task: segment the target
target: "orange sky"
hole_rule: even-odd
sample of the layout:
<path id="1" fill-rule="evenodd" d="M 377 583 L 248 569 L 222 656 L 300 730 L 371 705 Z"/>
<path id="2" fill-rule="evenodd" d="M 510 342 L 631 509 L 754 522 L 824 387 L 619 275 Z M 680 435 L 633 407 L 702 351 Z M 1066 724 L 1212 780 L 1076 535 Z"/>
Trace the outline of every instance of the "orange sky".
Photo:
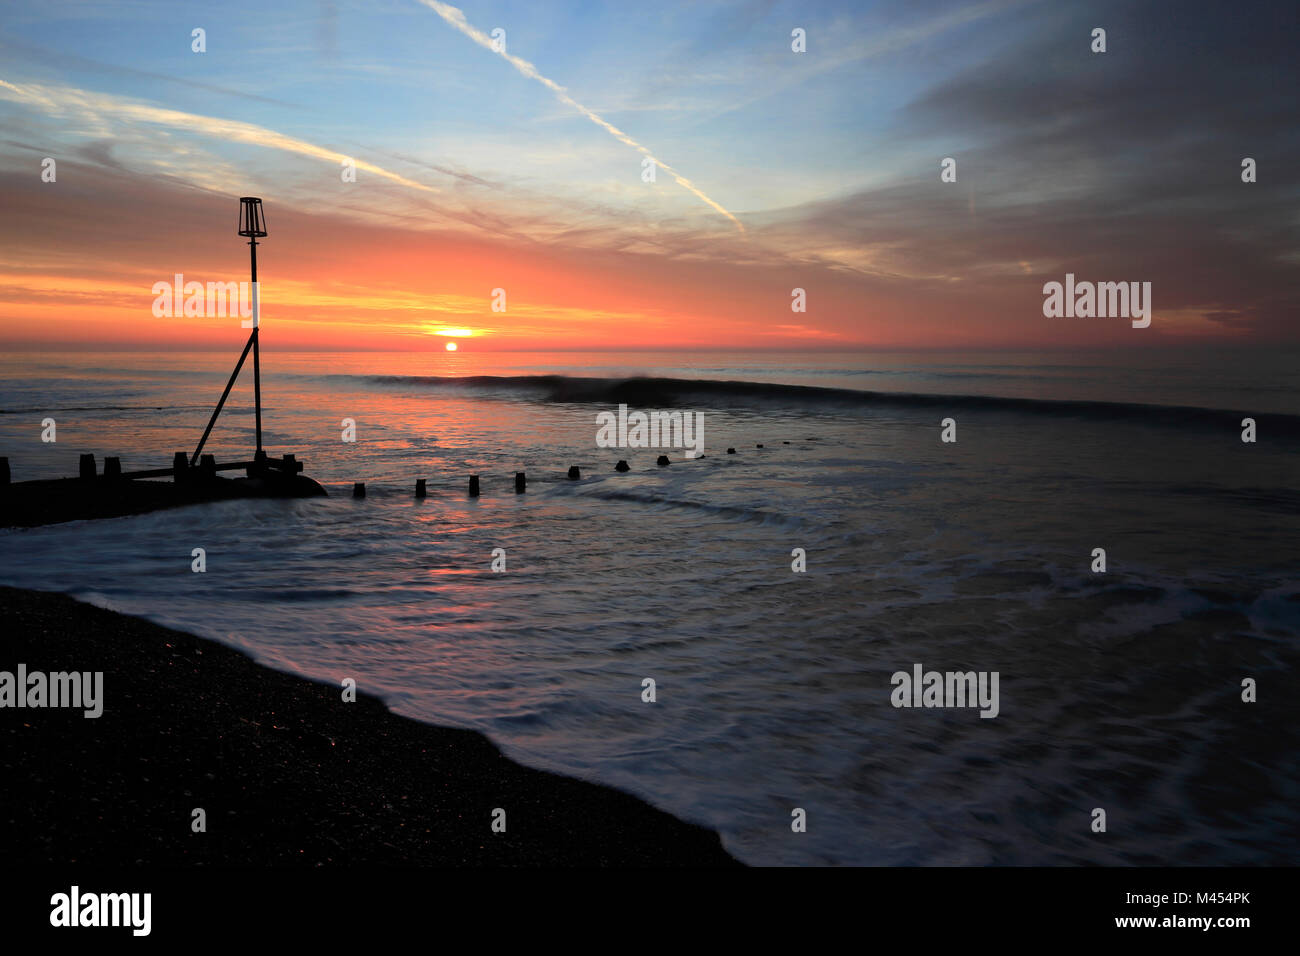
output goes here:
<path id="1" fill-rule="evenodd" d="M 474 330 L 472 347 L 532 349 L 681 345 L 773 347 L 863 343 L 871 334 L 849 281 L 822 268 L 804 270 L 671 260 L 648 253 L 564 249 L 544 243 L 396 228 L 281 209 L 266 199 L 270 235 L 259 245 L 263 335 L 283 348 L 442 348 L 445 340 L 432 334 L 446 328 Z M 246 335 L 236 319 L 153 316 L 153 284 L 181 272 L 187 281 L 238 281 L 248 277 L 248 246 L 235 233 L 236 199 L 137 184 L 138 193 L 20 190 L 10 220 L 28 223 L 35 241 L 20 249 L 14 230 L 6 233 L 5 267 L 0 270 L 0 306 L 10 344 L 224 347 Z M 800 283 L 808 288 L 812 311 L 805 316 L 790 312 L 791 288 Z M 492 311 L 493 289 L 505 289 L 506 312 Z"/>
<path id="2" fill-rule="evenodd" d="M 794 263 L 768 240 L 732 235 L 716 237 L 716 249 L 681 259 L 648 249 L 621 250 L 394 226 L 284 208 L 265 198 L 270 234 L 259 247 L 263 336 L 284 349 L 441 349 L 447 341 L 434 333 L 447 327 L 475 332 L 463 349 L 738 348 L 949 348 L 1043 340 L 1042 294 L 1033 282 L 866 275 L 819 262 Z M 66 167 L 58 189 L 10 177 L 5 190 L 10 200 L 0 276 L 0 315 L 8 347 L 230 348 L 247 336 L 236 318 L 154 317 L 152 285 L 182 272 L 188 282 L 240 281 L 248 277 L 248 245 L 236 234 L 237 198 L 131 179 L 111 183 L 103 173 Z M 1100 345 L 1134 341 L 1125 322 L 1054 324 L 1050 344 Z M 808 312 L 791 312 L 791 289 L 806 289 Z M 493 289 L 506 291 L 506 312 L 492 312 Z M 1184 317 L 1181 332 L 1195 331 L 1195 314 Z"/>

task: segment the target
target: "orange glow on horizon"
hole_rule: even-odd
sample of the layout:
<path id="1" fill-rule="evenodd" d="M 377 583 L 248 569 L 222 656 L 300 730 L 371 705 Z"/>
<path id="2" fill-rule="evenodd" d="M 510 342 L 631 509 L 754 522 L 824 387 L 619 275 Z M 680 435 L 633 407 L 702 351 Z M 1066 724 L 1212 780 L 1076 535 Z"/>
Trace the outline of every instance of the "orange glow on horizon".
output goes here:
<path id="1" fill-rule="evenodd" d="M 988 347 L 1033 343 L 1056 346 L 1130 344 L 1127 325 L 1044 323 L 1040 282 L 1023 277 L 973 300 L 962 283 L 902 281 L 826 265 L 787 261 L 751 242 L 742 251 L 717 242 L 698 256 L 676 257 L 643 251 L 599 250 L 353 222 L 279 206 L 276 232 L 258 245 L 263 347 L 286 351 L 435 351 L 450 340 L 474 341 L 474 352 L 576 350 L 835 350 Z M 103 230 L 115 209 L 85 209 L 72 194 L 52 193 L 27 203 L 26 219 L 69 223 L 56 244 L 8 243 L 0 269 L 0 342 L 6 347 L 238 350 L 248 335 L 238 316 L 154 315 L 155 283 L 243 283 L 249 274 L 245 246 L 218 225 L 229 219 L 229 199 L 165 192 L 175 226 L 128 243 Z M 1249 330 L 1225 331 L 1205 309 L 1188 306 L 1143 341 L 1229 338 Z M 791 311 L 793 288 L 816 289 L 807 312 Z"/>

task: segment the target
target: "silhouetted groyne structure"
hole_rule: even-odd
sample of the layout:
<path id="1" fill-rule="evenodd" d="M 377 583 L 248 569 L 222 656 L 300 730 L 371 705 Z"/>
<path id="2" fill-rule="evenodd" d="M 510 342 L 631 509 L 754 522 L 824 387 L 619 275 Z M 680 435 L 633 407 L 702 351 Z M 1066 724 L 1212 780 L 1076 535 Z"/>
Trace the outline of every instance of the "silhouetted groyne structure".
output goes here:
<path id="1" fill-rule="evenodd" d="M 249 239 L 252 289 L 252 332 L 192 456 L 176 451 L 171 467 L 122 472 L 120 457 L 106 457 L 103 474 L 98 474 L 94 454 L 81 454 L 78 478 L 27 481 L 11 484 L 7 459 L 0 459 L 0 527 L 22 527 L 82 519 L 128 515 L 187 504 L 241 498 L 326 496 L 327 492 L 320 484 L 302 474 L 303 466 L 292 453 L 273 458 L 263 449 L 259 341 L 260 296 L 257 288 L 256 239 L 267 236 L 261 198 L 242 196 L 238 234 Z M 217 464 L 215 457 L 202 452 L 249 353 L 253 354 L 256 433 L 256 447 L 252 459 Z M 244 471 L 243 477 L 225 478 L 219 472 Z M 170 482 L 149 479 L 172 478 Z"/>
<path id="2" fill-rule="evenodd" d="M 0 527 L 29 527 L 75 520 L 117 517 L 191 504 L 240 498 L 305 497 L 327 494 L 317 482 L 298 473 L 302 466 L 289 455 L 290 463 L 263 455 L 261 460 L 220 464 L 213 462 L 209 468 L 185 466 L 179 473 L 170 468 L 113 474 L 106 466 L 104 474 L 97 474 L 93 456 L 83 456 L 81 477 L 30 481 L 0 485 Z M 246 475 L 227 479 L 216 472 L 242 468 Z M 148 480 L 172 476 L 172 481 Z"/>

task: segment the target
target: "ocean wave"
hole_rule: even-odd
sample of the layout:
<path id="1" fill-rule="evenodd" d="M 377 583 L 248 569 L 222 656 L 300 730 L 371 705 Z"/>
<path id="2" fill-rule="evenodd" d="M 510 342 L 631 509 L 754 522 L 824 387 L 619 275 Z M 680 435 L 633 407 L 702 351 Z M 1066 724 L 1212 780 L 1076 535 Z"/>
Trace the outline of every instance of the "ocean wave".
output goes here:
<path id="1" fill-rule="evenodd" d="M 363 377 L 366 382 L 378 386 L 451 392 L 468 392 L 552 403 L 624 404 L 641 407 L 672 407 L 712 401 L 739 405 L 754 403 L 861 408 L 948 409 L 954 408 L 1109 421 L 1240 429 L 1241 417 L 1251 417 L 1274 434 L 1300 435 L 1300 415 L 1192 406 L 1081 400 L 861 390 L 764 382 L 646 377 L 618 378 L 571 377 L 558 375 L 441 377 L 384 375 Z"/>

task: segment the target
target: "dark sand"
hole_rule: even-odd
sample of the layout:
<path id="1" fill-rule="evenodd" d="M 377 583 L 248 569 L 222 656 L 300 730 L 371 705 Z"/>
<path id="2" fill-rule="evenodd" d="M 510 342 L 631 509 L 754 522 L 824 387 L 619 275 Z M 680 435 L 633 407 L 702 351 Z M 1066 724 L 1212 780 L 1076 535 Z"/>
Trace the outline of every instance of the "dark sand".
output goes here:
<path id="1" fill-rule="evenodd" d="M 341 686 L 321 684 L 261 667 L 228 647 L 56 595 L 0 587 L 0 671 L 104 671 L 103 716 L 87 720 L 80 710 L 0 708 L 0 771 L 3 775 L 0 842 L 7 863 L 161 864 L 166 865 L 719 866 L 736 865 L 713 832 L 686 823 L 616 790 L 520 766 L 507 759 L 480 733 L 428 726 L 390 713 L 377 699 L 359 692 L 356 703 L 343 703 Z M 191 811 L 200 806 L 207 812 L 207 833 L 191 832 Z M 491 832 L 492 809 L 506 809 L 507 833 Z"/>

